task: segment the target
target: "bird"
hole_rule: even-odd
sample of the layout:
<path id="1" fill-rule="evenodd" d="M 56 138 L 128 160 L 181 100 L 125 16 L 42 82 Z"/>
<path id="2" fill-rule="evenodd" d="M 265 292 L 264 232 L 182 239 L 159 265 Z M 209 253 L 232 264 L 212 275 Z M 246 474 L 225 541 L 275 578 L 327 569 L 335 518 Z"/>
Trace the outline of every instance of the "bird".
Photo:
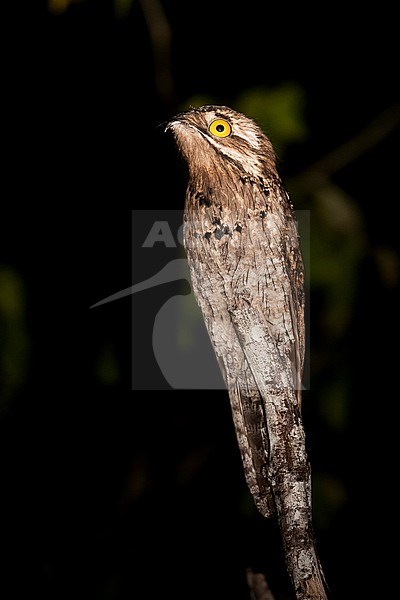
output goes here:
<path id="1" fill-rule="evenodd" d="M 179 113 L 167 123 L 166 130 L 171 131 L 180 154 L 189 168 L 183 220 L 183 237 L 193 291 L 202 314 L 229 395 L 233 419 L 247 483 L 259 511 L 265 518 L 277 518 L 281 529 L 288 571 L 298 599 L 325 598 L 324 578 L 316 551 L 311 512 L 311 479 L 301 415 L 302 376 L 305 348 L 304 303 L 304 270 L 294 209 L 288 193 L 278 173 L 276 156 L 270 140 L 254 120 L 226 106 L 204 105 Z"/>

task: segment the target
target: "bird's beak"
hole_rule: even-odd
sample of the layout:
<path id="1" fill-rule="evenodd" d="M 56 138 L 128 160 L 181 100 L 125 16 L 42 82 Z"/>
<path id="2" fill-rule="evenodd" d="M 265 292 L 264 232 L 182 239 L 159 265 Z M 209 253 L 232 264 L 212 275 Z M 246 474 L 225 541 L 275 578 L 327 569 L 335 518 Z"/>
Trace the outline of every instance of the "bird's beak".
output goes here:
<path id="1" fill-rule="evenodd" d="M 164 131 L 166 132 L 174 127 L 178 122 L 179 121 L 174 120 L 170 120 L 166 125 Z"/>
<path id="2" fill-rule="evenodd" d="M 196 131 L 198 133 L 202 134 L 202 131 L 193 123 L 192 123 L 183 115 L 181 116 L 179 115 L 175 117 L 169 122 L 168 122 L 165 128 L 165 132 L 171 129 L 176 137 L 179 133 L 183 133 L 184 129 L 187 133 L 187 129 Z"/>
<path id="3" fill-rule="evenodd" d="M 175 126 L 182 124 L 182 119 L 180 119 L 177 117 L 175 117 L 175 118 L 168 122 L 165 127 L 165 132 L 169 130 L 173 130 Z"/>

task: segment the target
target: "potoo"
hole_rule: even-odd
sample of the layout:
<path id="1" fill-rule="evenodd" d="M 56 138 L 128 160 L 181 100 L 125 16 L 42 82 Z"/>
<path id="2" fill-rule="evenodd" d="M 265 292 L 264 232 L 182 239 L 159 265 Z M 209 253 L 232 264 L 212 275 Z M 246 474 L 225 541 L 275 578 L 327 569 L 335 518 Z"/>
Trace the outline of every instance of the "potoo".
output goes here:
<path id="1" fill-rule="evenodd" d="M 173 133 L 180 151 L 188 165 L 189 175 L 184 214 L 184 243 L 187 254 L 194 293 L 199 305 L 229 393 L 233 417 L 247 482 L 259 511 L 266 517 L 276 516 L 281 529 L 287 567 L 298 599 L 326 599 L 322 573 L 316 553 L 311 519 L 310 470 L 306 454 L 301 414 L 301 383 L 304 355 L 304 296 L 303 267 L 296 224 L 291 203 L 277 172 L 275 155 L 271 143 L 255 122 L 227 107 L 206 105 L 177 115 L 167 126 Z"/>

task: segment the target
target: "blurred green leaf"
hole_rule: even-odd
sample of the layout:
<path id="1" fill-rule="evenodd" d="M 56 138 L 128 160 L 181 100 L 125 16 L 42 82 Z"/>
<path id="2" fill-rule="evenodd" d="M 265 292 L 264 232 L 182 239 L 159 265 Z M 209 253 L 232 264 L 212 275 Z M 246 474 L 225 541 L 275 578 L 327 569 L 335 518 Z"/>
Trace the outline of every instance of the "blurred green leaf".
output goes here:
<path id="1" fill-rule="evenodd" d="M 247 90 L 239 95 L 235 103 L 235 109 L 253 118 L 262 128 L 271 140 L 278 154 L 282 155 L 288 145 L 302 141 L 307 137 L 307 129 L 304 116 L 305 96 L 303 90 L 297 83 L 291 82 L 270 89 L 262 87 Z"/>
<path id="2" fill-rule="evenodd" d="M 70 4 L 71 0 L 48 0 L 48 8 L 49 12 L 55 15 L 59 15 L 64 13 L 68 8 Z"/>
<path id="3" fill-rule="evenodd" d="M 29 342 L 26 326 L 25 315 L 25 288 L 21 277 L 13 268 L 4 266 L 0 270 L 0 382 L 1 399 L 0 410 L 5 410 L 25 381 L 27 369 Z"/>
<path id="4" fill-rule="evenodd" d="M 119 18 L 125 18 L 129 15 L 132 5 L 133 0 L 114 0 L 114 12 L 116 17 Z"/>
<path id="5" fill-rule="evenodd" d="M 344 505 L 347 499 L 347 495 L 345 487 L 341 480 L 331 474 L 325 473 L 315 473 L 313 477 L 313 502 L 314 510 L 313 510 L 315 525 L 320 529 L 326 529 L 330 526 L 335 515 Z"/>
<path id="6" fill-rule="evenodd" d="M 118 382 L 120 377 L 120 371 L 118 362 L 113 346 L 110 344 L 105 344 L 101 350 L 98 358 L 97 367 L 97 375 L 100 382 L 105 385 L 112 385 Z"/>
<path id="7" fill-rule="evenodd" d="M 333 338 L 337 338 L 341 336 L 349 323 L 352 313 L 356 291 L 358 268 L 365 249 L 365 241 L 362 217 L 358 208 L 352 199 L 342 189 L 327 181 L 326 184 L 315 191 L 312 200 L 311 256 L 311 289 L 323 289 L 325 301 L 324 320 L 323 325 L 327 333 Z"/>
<path id="8" fill-rule="evenodd" d="M 323 421 L 324 421 L 333 429 L 340 433 L 345 429 L 348 419 L 349 391 L 347 378 L 341 377 L 343 378 L 336 377 L 335 380 L 328 382 L 321 390 L 321 396 L 319 404 L 319 410 Z"/>

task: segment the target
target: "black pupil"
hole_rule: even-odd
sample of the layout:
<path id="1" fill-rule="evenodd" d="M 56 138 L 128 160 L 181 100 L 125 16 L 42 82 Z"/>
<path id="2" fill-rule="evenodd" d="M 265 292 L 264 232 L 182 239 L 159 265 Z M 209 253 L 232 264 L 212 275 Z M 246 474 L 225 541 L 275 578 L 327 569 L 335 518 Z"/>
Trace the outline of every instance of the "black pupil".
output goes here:
<path id="1" fill-rule="evenodd" d="M 221 133 L 225 130 L 225 126 L 221 124 L 219 124 L 216 126 L 216 130 Z"/>

